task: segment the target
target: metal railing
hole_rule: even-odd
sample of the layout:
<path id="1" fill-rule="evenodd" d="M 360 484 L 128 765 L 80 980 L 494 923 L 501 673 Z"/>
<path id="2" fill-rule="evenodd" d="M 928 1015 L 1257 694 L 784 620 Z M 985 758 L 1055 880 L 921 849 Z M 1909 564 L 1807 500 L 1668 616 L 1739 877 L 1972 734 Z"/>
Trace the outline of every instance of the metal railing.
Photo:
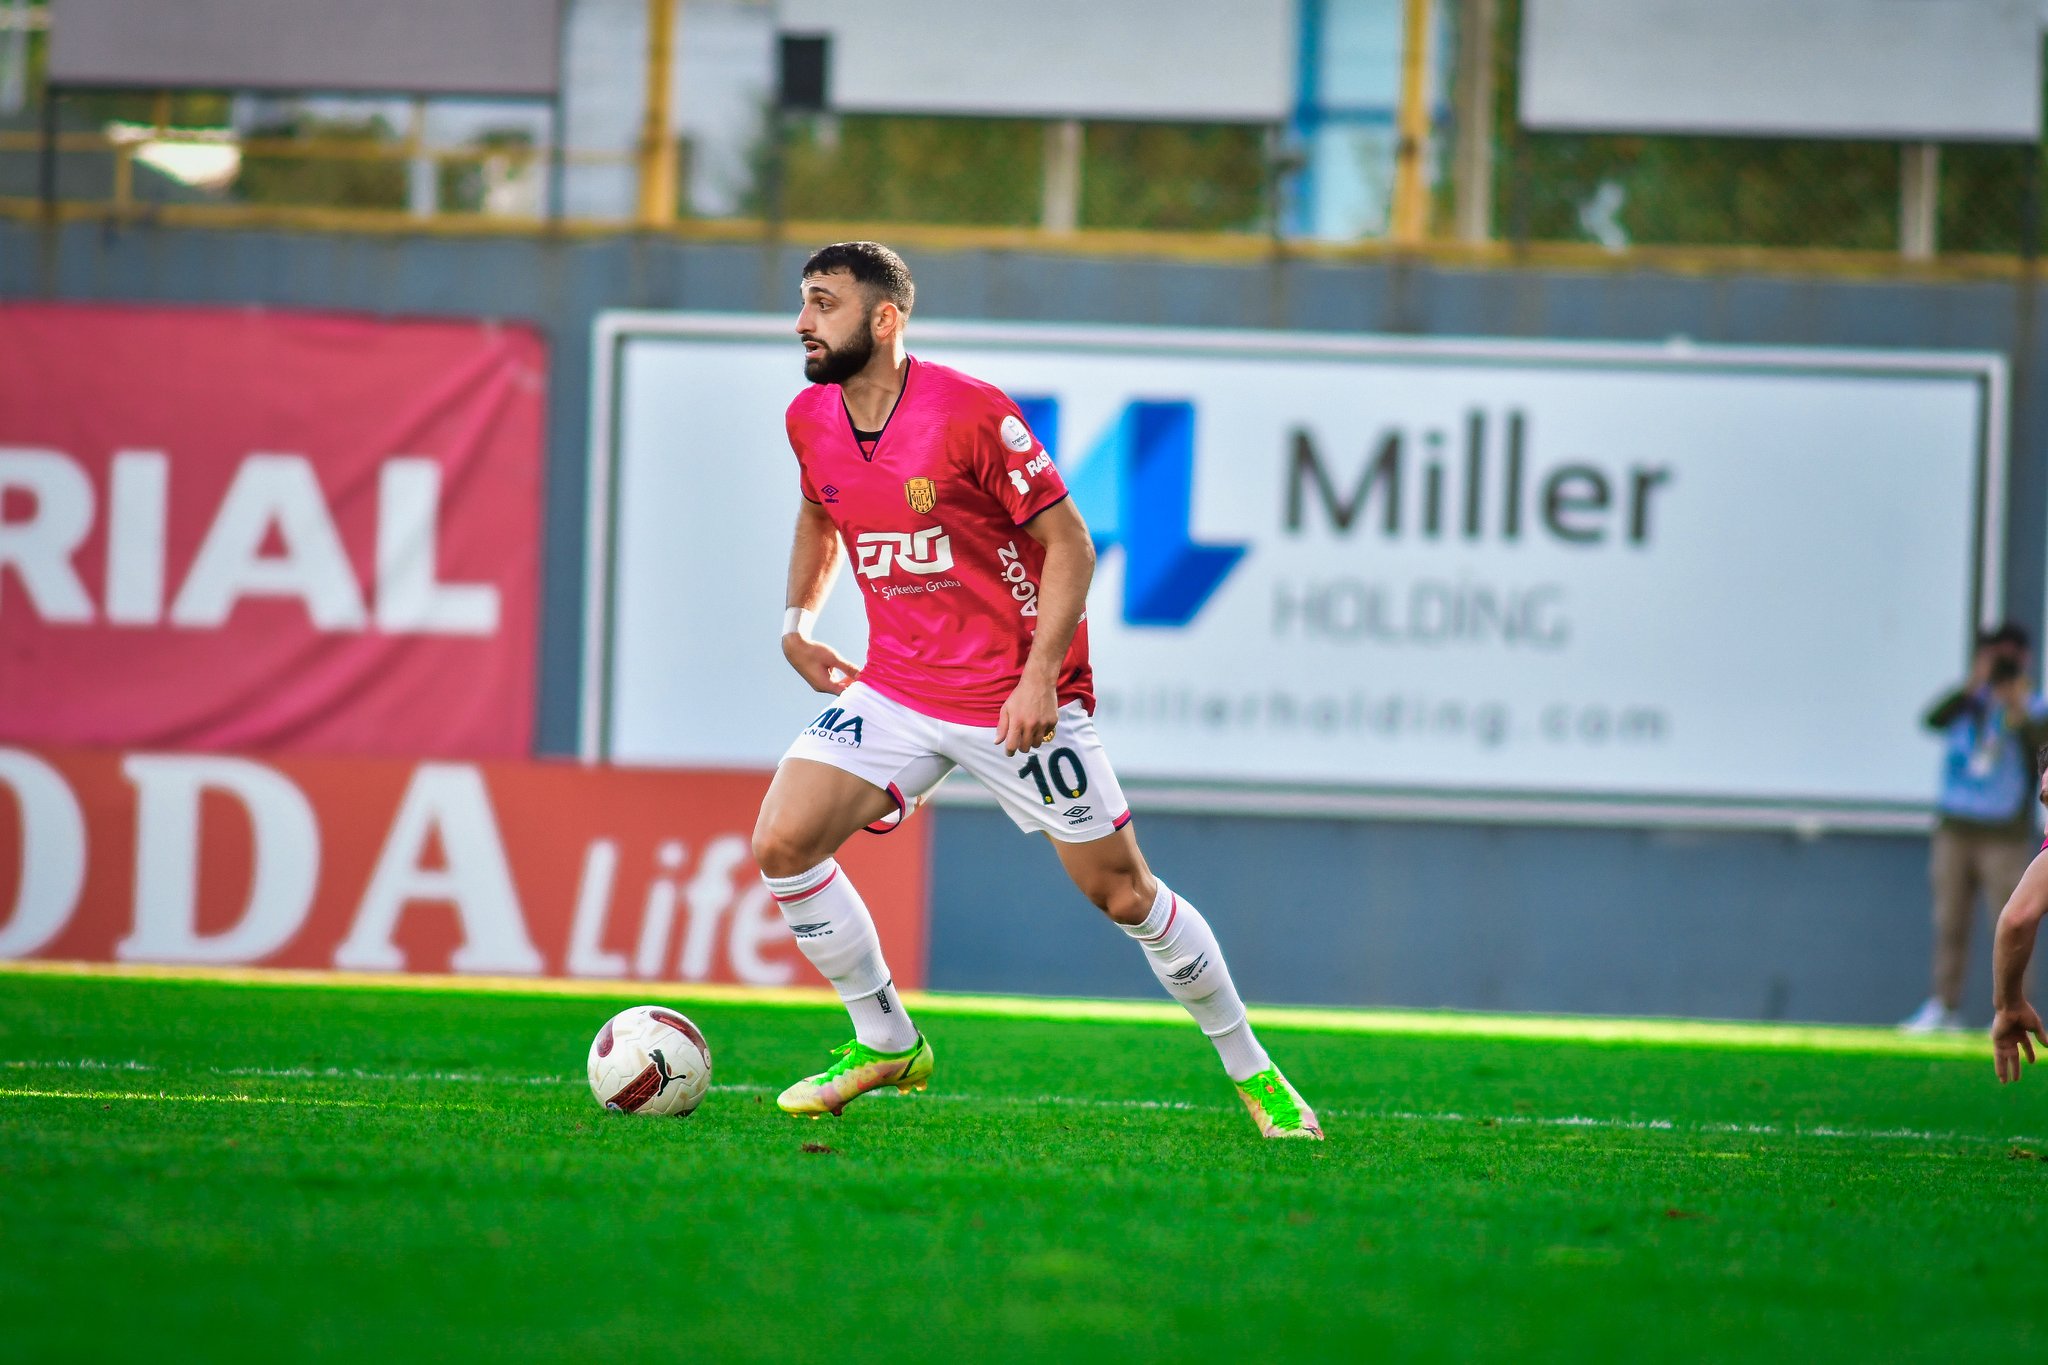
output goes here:
<path id="1" fill-rule="evenodd" d="M 564 150 L 533 141 L 430 145 L 417 104 L 412 127 L 292 136 L 173 125 L 161 96 L 153 118 L 50 129 L 0 126 L 0 213 L 131 219 L 155 215 L 189 223 L 305 220 L 369 230 L 657 229 L 686 235 L 770 239 L 831 223 L 884 234 L 1210 255 L 1423 253 L 1619 262 L 1680 253 L 1703 261 L 1778 257 L 1824 268 L 2030 270 L 2042 231 L 2042 148 L 1530 133 L 1515 121 L 1518 0 L 1444 0 L 1456 6 L 1452 87 L 1423 99 L 1427 65 L 1413 44 L 1403 58 L 1407 80 L 1383 169 L 1391 200 L 1386 235 L 1346 242 L 1310 241 L 1290 229 L 1289 203 L 1304 169 L 1298 135 L 1253 128 L 765 113 L 737 214 L 693 217 L 680 190 L 691 149 L 654 117 L 634 148 Z M 610 219 L 565 214 L 563 184 L 573 172 L 615 167 L 630 189 Z M 217 152 L 226 170 L 194 181 L 157 172 L 167 158 Z M 649 43 L 647 85 L 663 91 L 674 52 L 666 42 Z M 1403 0 L 1410 31 L 1430 31 L 1430 0 Z"/>

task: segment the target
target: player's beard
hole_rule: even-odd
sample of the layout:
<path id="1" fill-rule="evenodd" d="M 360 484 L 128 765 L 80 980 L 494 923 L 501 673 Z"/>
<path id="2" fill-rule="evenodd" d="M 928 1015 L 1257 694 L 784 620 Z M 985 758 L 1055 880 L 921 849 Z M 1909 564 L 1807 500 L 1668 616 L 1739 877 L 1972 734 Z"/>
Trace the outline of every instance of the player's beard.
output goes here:
<path id="1" fill-rule="evenodd" d="M 869 363 L 875 349 L 870 316 L 863 318 L 861 326 L 843 346 L 835 348 L 814 337 L 824 349 L 820 355 L 806 358 L 804 368 L 805 378 L 815 384 L 841 384 L 858 373 Z"/>

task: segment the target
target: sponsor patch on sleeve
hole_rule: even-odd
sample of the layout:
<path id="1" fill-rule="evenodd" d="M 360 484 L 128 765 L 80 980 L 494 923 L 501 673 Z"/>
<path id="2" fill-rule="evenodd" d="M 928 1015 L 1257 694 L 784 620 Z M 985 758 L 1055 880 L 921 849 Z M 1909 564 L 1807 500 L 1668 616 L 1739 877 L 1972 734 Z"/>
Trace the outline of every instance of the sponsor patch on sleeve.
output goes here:
<path id="1" fill-rule="evenodd" d="M 1012 450 L 1021 453 L 1030 450 L 1034 443 L 1032 435 L 1021 419 L 1015 415 L 1006 415 L 1001 422 L 1000 430 L 1003 441 Z"/>

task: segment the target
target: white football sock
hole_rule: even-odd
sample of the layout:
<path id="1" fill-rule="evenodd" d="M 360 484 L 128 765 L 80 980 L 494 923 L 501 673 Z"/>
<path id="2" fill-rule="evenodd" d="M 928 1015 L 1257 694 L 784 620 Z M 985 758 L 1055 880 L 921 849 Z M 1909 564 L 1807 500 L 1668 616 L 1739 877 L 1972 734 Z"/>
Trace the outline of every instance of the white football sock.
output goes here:
<path id="1" fill-rule="evenodd" d="M 874 923 L 868 909 L 835 860 L 831 859 L 790 878 L 763 877 L 804 955 L 835 988 L 851 1015 L 859 1042 L 878 1051 L 893 1053 L 915 1046 L 917 1033 L 893 988 Z"/>
<path id="2" fill-rule="evenodd" d="M 1120 926 L 1144 948 L 1153 972 L 1169 994 L 1183 1005 L 1214 1044 L 1228 1074 L 1234 1081 L 1247 1079 L 1272 1065 L 1248 1023 L 1244 1005 L 1235 988 L 1212 929 L 1193 905 L 1180 899 L 1161 881 L 1154 904 L 1143 923 Z"/>

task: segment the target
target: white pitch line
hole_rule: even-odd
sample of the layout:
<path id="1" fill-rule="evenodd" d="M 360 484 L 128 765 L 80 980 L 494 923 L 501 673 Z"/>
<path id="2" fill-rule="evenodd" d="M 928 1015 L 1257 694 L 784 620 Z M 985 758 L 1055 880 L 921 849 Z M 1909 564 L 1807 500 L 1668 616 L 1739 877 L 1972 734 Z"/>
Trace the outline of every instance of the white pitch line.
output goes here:
<path id="1" fill-rule="evenodd" d="M 1789 1126 L 1764 1123 L 1695 1122 L 1681 1124 L 1669 1119 L 1635 1120 L 1573 1116 L 1551 1117 L 1525 1115 L 1497 1116 L 1413 1112 L 1327 1111 L 1338 1118 L 1485 1125 L 1685 1133 L 1711 1135 L 1745 1135 L 1783 1137 L 1821 1137 L 1866 1140 L 1897 1140 L 1927 1142 L 2012 1143 L 2048 1143 L 2048 1138 L 2020 1135 L 2006 1137 L 1912 1129 L 1853 1129 L 1827 1125 Z"/>
<path id="2" fill-rule="evenodd" d="M 1643 1132 L 1724 1136 L 1797 1137 L 1992 1145 L 2048 1142 L 2048 1137 L 2017 1135 L 2003 1137 L 1906 1128 L 1876 1129 L 1705 1121 L 1683 1122 L 1667 1119 L 1630 1119 L 1588 1116 L 1483 1115 L 1449 1112 L 1322 1110 L 1322 1116 L 1358 1121 Z M 586 1083 L 581 1076 L 544 1075 L 526 1077 L 459 1072 L 392 1073 L 340 1068 L 211 1067 L 208 1072 L 222 1077 L 299 1080 L 353 1080 L 392 1084 L 410 1082 L 528 1086 L 576 1086 Z M 1100 1098 L 1044 1094 L 1036 1096 L 982 1096 L 945 1091 L 921 1095 L 921 1101 L 1008 1107 L 1066 1106 L 1117 1111 L 1226 1112 L 1231 1106 L 1181 1101 Z M 4 1070 L 151 1073 L 160 1069 L 138 1060 L 0 1060 Z M 711 1093 L 739 1095 L 771 1094 L 775 1087 L 756 1084 L 722 1084 L 710 1086 Z M 63 1092 L 0 1089 L 0 1096 L 61 1097 Z"/>

